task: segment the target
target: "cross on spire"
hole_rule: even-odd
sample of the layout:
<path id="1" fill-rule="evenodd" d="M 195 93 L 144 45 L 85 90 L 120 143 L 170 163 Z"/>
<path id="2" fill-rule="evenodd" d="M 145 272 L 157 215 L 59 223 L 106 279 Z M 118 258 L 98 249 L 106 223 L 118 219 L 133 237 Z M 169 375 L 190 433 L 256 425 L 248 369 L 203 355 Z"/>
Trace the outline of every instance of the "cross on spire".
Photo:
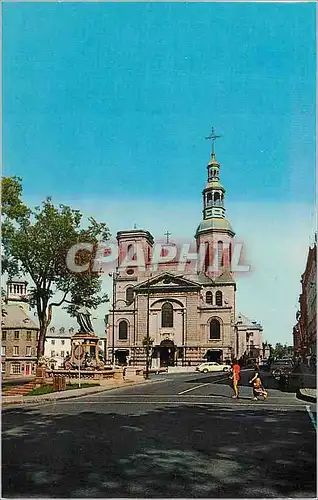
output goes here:
<path id="1" fill-rule="evenodd" d="M 169 243 L 169 237 L 171 234 L 168 230 L 165 234 L 166 238 L 166 243 Z"/>
<path id="2" fill-rule="evenodd" d="M 214 154 L 215 153 L 214 148 L 214 144 L 216 140 L 217 139 L 223 136 L 219 135 L 216 135 L 214 129 L 214 127 L 212 127 L 212 130 L 210 136 L 209 136 L 205 138 L 212 141 L 212 154 Z"/>

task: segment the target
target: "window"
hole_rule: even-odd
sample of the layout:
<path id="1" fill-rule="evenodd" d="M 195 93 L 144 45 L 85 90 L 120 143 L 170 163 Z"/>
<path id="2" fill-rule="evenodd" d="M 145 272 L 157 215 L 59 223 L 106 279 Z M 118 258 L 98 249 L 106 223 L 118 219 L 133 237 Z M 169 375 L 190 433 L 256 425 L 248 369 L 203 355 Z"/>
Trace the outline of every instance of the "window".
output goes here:
<path id="1" fill-rule="evenodd" d="M 19 346 L 14 346 L 13 349 L 13 355 L 18 356 L 19 354 Z"/>
<path id="2" fill-rule="evenodd" d="M 222 293 L 221 291 L 217 291 L 215 296 L 216 300 L 216 305 L 218 306 L 222 306 L 223 304 L 223 300 Z"/>
<path id="3" fill-rule="evenodd" d="M 55 350 L 51 350 L 51 357 L 54 357 L 55 355 Z"/>
<path id="4" fill-rule="evenodd" d="M 20 374 L 21 372 L 21 367 L 20 363 L 12 363 L 11 366 L 11 374 Z"/>
<path id="5" fill-rule="evenodd" d="M 55 345 L 55 341 L 53 338 L 51 341 L 51 345 Z"/>
<path id="6" fill-rule="evenodd" d="M 65 355 L 65 351 L 61 351 L 61 357 L 63 357 L 64 359 Z"/>
<path id="7" fill-rule="evenodd" d="M 26 334 L 27 338 L 27 341 L 31 341 L 31 331 L 27 331 L 27 336 Z"/>
<path id="8" fill-rule="evenodd" d="M 2 333 L 2 340 L 7 340 L 7 333 L 8 332 L 4 331 Z"/>
<path id="9" fill-rule="evenodd" d="M 132 260 L 136 260 L 137 257 L 136 254 L 134 247 L 134 245 L 130 244 L 129 246 L 128 244 L 127 250 L 127 254 L 129 259 Z"/>
<path id="10" fill-rule="evenodd" d="M 206 303 L 208 304 L 212 304 L 212 292 L 210 291 L 209 290 L 206 294 Z"/>
<path id="11" fill-rule="evenodd" d="M 127 321 L 123 320 L 119 322 L 119 340 L 127 340 L 128 336 L 128 326 Z"/>
<path id="12" fill-rule="evenodd" d="M 6 355 L 6 346 L 1 346 L 1 355 L 4 356 Z"/>
<path id="13" fill-rule="evenodd" d="M 65 340 L 61 340 L 61 345 L 65 345 Z"/>
<path id="14" fill-rule="evenodd" d="M 220 323 L 217 319 L 213 318 L 210 323 L 210 340 L 219 340 L 221 337 L 220 332 L 221 334 Z"/>
<path id="15" fill-rule="evenodd" d="M 99 345 L 102 346 L 103 345 L 103 341 L 99 341 Z"/>
<path id="16" fill-rule="evenodd" d="M 161 320 L 162 327 L 173 327 L 173 308 L 172 304 L 168 303 L 164 303 L 162 307 L 161 316 L 162 322 Z"/>
<path id="17" fill-rule="evenodd" d="M 214 201 L 218 201 L 220 198 L 220 193 L 219 192 L 215 192 L 214 195 Z"/>
<path id="18" fill-rule="evenodd" d="M 134 292 L 132 287 L 128 287 L 126 290 L 126 302 L 129 304 L 131 304 L 134 298 Z"/>
<path id="19" fill-rule="evenodd" d="M 1 363 L 1 373 L 5 373 L 5 363 Z"/>
<path id="20" fill-rule="evenodd" d="M 26 346 L 26 356 L 32 356 L 32 350 L 31 346 Z"/>
<path id="21" fill-rule="evenodd" d="M 19 331 L 14 331 L 14 340 L 19 340 Z"/>
<path id="22" fill-rule="evenodd" d="M 223 243 L 222 241 L 218 241 L 217 247 L 218 249 L 218 267 L 220 268 L 222 267 L 224 263 L 223 258 L 223 252 L 224 250 Z"/>

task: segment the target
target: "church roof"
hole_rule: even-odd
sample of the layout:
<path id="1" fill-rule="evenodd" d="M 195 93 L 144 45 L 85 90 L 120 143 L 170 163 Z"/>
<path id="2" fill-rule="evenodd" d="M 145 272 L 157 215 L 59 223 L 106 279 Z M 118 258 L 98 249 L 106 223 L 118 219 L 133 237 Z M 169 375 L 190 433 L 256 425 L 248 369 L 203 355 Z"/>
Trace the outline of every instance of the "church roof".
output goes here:
<path id="1" fill-rule="evenodd" d="M 236 323 L 249 328 L 262 328 L 261 324 L 256 321 L 254 321 L 250 319 L 241 313 L 239 313 L 236 317 Z"/>
<path id="2" fill-rule="evenodd" d="M 222 217 L 216 218 L 218 217 L 213 217 L 213 218 L 202 220 L 198 227 L 196 231 L 196 236 L 201 233 L 207 232 L 213 230 L 223 231 L 227 231 L 233 234 L 234 235 L 235 234 L 233 230 L 231 225 L 227 219 Z"/>
<path id="3" fill-rule="evenodd" d="M 178 287 L 193 288 L 198 289 L 200 288 L 200 284 L 187 278 L 182 275 L 177 275 L 170 272 L 162 272 L 160 274 L 145 280 L 138 284 L 133 288 L 137 291 L 140 289 L 147 289 L 149 283 L 149 288 L 153 289 L 157 287 L 169 289 L 169 288 L 173 289 L 174 287 Z"/>
<path id="4" fill-rule="evenodd" d="M 31 319 L 25 311 L 21 305 L 13 304 L 3 306 L 2 311 L 2 328 L 14 328 L 21 329 L 19 328 L 32 329 L 38 329 L 39 327 L 36 322 Z"/>
<path id="5" fill-rule="evenodd" d="M 218 283 L 226 283 L 230 282 L 231 283 L 235 282 L 235 281 L 232 275 L 229 271 L 224 271 L 220 276 L 216 276 L 214 279 L 215 282 Z"/>

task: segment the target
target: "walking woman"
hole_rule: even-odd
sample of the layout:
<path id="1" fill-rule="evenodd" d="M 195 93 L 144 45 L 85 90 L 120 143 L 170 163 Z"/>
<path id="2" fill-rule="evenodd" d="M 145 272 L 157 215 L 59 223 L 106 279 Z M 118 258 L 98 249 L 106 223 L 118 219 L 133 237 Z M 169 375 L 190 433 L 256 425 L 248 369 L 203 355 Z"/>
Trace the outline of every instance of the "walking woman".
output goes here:
<path id="1" fill-rule="evenodd" d="M 254 371 L 254 374 L 252 378 L 252 379 L 248 382 L 253 384 L 253 399 L 258 401 L 258 397 L 261 396 L 265 399 L 269 396 L 267 392 L 264 388 L 261 379 L 260 374 L 260 370 L 257 364 L 256 363 Z"/>
<path id="2" fill-rule="evenodd" d="M 230 378 L 232 379 L 232 385 L 234 393 L 235 394 L 231 397 L 237 399 L 239 398 L 239 394 L 238 383 L 240 379 L 240 366 L 235 359 L 233 362 L 231 369 L 231 374 Z"/>

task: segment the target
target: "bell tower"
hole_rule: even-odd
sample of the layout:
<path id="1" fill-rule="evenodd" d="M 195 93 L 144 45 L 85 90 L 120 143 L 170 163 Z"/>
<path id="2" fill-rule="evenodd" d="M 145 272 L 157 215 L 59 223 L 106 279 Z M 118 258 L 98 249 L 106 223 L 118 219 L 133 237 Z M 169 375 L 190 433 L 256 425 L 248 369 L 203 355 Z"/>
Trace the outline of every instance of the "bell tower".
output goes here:
<path id="1" fill-rule="evenodd" d="M 230 271 L 231 248 L 232 240 L 235 235 L 230 223 L 225 216 L 226 211 L 224 202 L 226 190 L 220 182 L 220 165 L 216 158 L 214 147 L 215 140 L 220 137 L 215 134 L 212 127 L 212 133 L 207 139 L 212 139 L 212 150 L 210 159 L 207 165 L 207 182 L 205 187 L 202 192 L 203 198 L 203 219 L 199 225 L 195 235 L 198 252 L 203 255 L 202 248 L 205 248 L 205 258 L 203 267 L 201 267 L 205 274 L 215 274 L 219 275 L 225 271 Z"/>

